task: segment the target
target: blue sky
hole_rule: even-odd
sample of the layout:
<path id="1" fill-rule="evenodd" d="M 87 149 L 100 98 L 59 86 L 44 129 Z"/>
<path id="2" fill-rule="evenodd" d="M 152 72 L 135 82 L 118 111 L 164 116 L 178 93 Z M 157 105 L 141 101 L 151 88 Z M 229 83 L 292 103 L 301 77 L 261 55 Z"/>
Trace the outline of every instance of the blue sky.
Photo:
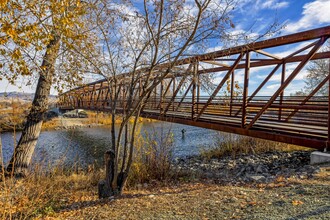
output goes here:
<path id="1" fill-rule="evenodd" d="M 273 22 L 275 18 L 285 27 L 280 34 L 283 35 L 330 25 L 330 0 L 253 0 L 241 0 L 235 11 L 233 20 L 236 26 L 234 31 L 239 31 L 248 29 L 253 24 L 252 32 L 257 34 L 262 33 L 264 27 L 265 27 Z M 33 92 L 34 90 L 35 83 L 31 86 L 25 86 L 25 80 L 21 79 L 16 82 L 17 86 L 10 85 L 5 79 L 0 82 L 0 92 L 9 92 L 13 91 L 28 92 Z M 250 80 L 253 91 L 254 83 L 256 86 L 263 77 L 261 74 L 257 74 Z M 303 73 L 298 80 L 292 87 L 303 87 L 303 78 L 307 73 Z M 275 78 L 267 88 L 270 90 L 275 88 L 278 83 Z M 137 6 L 141 0 L 135 0 Z M 215 50 L 216 48 L 210 48 L 210 50 Z M 267 96 L 267 92 L 262 94 Z M 54 90 L 52 93 L 56 93 Z"/>

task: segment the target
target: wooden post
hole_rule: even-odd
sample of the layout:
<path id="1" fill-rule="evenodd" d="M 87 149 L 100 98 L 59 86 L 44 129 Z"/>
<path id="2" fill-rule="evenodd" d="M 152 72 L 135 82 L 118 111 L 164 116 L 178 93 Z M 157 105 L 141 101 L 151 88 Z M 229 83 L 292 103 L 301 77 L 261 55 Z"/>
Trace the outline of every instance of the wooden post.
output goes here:
<path id="1" fill-rule="evenodd" d="M 242 118 L 241 127 L 244 128 L 246 124 L 247 105 L 247 104 L 249 79 L 250 65 L 250 52 L 247 52 L 246 55 L 245 71 L 244 80 L 243 98 L 242 105 Z"/>

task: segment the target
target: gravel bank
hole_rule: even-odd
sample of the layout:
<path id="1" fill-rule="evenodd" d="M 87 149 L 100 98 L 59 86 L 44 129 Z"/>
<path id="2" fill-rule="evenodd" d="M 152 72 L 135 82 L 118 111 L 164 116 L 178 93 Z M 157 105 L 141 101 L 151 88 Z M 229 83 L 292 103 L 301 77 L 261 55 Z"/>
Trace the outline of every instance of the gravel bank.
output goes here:
<path id="1" fill-rule="evenodd" d="M 246 155 L 240 156 L 235 159 L 231 157 L 226 157 L 218 159 L 203 159 L 202 157 L 198 156 L 182 159 L 176 159 L 175 168 L 184 173 L 190 173 L 197 178 L 210 179 L 215 180 L 216 183 L 236 185 L 234 184 L 265 183 L 270 183 L 280 177 L 285 178 L 294 177 L 300 179 L 307 179 L 311 178 L 320 171 L 319 166 L 313 166 L 309 165 L 310 157 L 311 152 L 305 151 L 297 151 L 293 152 L 270 152 L 254 155 Z"/>

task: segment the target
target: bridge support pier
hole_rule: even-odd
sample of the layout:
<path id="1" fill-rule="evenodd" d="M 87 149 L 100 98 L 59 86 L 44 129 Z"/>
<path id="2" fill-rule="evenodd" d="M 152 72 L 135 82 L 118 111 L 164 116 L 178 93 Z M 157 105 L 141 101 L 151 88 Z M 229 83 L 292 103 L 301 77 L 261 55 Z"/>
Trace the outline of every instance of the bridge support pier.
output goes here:
<path id="1" fill-rule="evenodd" d="M 310 163 L 311 165 L 315 164 L 326 163 L 330 163 L 330 153 L 326 153 L 318 151 L 315 151 L 311 153 Z"/>

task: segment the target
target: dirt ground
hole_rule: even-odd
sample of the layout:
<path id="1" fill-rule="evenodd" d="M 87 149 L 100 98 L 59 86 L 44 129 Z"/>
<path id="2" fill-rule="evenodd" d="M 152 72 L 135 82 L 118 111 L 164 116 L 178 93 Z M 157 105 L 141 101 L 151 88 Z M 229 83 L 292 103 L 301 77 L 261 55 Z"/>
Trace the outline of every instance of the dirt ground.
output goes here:
<path id="1" fill-rule="evenodd" d="M 117 199 L 101 200 L 97 200 L 96 190 L 93 192 L 83 192 L 77 202 L 71 201 L 65 201 L 66 205 L 44 217 L 47 219 L 330 219 L 330 165 L 326 165 L 321 168 L 321 172 L 311 179 L 298 180 L 293 178 L 289 179 L 279 178 L 273 183 L 267 184 L 255 184 L 243 186 L 225 186 L 215 184 L 207 180 L 191 183 L 182 183 L 168 187 L 150 186 L 145 186 L 140 189 L 126 191 L 122 197 Z"/>

